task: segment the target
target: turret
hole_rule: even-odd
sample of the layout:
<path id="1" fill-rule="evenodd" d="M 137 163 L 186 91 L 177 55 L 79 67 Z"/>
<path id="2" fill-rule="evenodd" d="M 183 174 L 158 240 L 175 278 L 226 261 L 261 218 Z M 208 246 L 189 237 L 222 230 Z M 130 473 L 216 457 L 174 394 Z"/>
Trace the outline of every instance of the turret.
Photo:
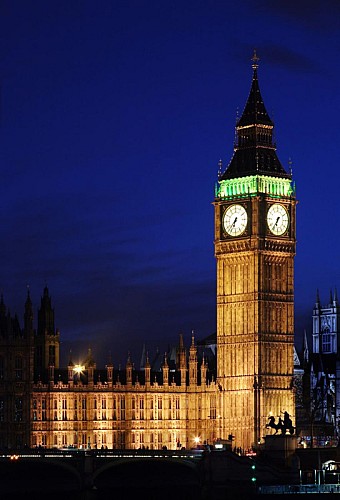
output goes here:
<path id="1" fill-rule="evenodd" d="M 319 291 L 317 288 L 316 292 L 316 296 L 315 309 L 320 309 L 321 305 L 320 300 Z"/>
<path id="2" fill-rule="evenodd" d="M 181 333 L 179 336 L 179 344 L 177 348 L 176 357 L 176 369 L 180 371 L 181 385 L 186 385 L 186 374 L 187 370 L 186 361 L 186 350 L 184 346 L 183 336 Z"/>
<path id="3" fill-rule="evenodd" d="M 94 379 L 94 371 L 96 367 L 96 364 L 93 357 L 91 348 L 89 348 L 88 351 L 88 353 L 84 363 L 86 370 L 87 368 L 88 378 L 88 383 L 89 385 L 93 385 Z"/>
<path id="4" fill-rule="evenodd" d="M 68 383 L 70 387 L 73 387 L 74 383 L 74 364 L 72 360 L 72 351 L 70 350 L 69 360 L 68 365 Z"/>
<path id="5" fill-rule="evenodd" d="M 201 385 L 204 386 L 206 385 L 207 369 L 207 365 L 205 360 L 204 353 L 203 354 L 202 362 L 201 366 L 200 371 L 201 369 Z"/>
<path id="6" fill-rule="evenodd" d="M 330 308 L 333 304 L 333 296 L 332 291 L 330 288 L 330 293 L 329 304 Z"/>
<path id="7" fill-rule="evenodd" d="M 52 308 L 51 299 L 47 286 L 45 286 L 41 300 L 41 305 L 38 311 L 38 323 L 37 334 L 35 338 L 35 367 L 38 372 L 40 372 L 46 368 L 51 360 L 56 368 L 59 368 L 60 335 L 59 331 L 55 329 L 54 318 L 54 309 Z"/>
<path id="8" fill-rule="evenodd" d="M 26 338 L 30 338 L 33 340 L 34 331 L 33 326 L 33 312 L 32 301 L 31 301 L 29 289 L 28 288 L 27 294 L 27 298 L 25 303 L 24 324 L 24 335 Z"/>
<path id="9" fill-rule="evenodd" d="M 151 371 L 151 365 L 150 365 L 148 353 L 146 353 L 145 364 L 144 363 L 145 377 L 145 385 L 148 386 L 150 385 Z"/>
<path id="10" fill-rule="evenodd" d="M 112 387 L 113 381 L 113 365 L 111 355 L 111 353 L 110 352 L 108 362 L 106 366 L 107 374 L 107 378 L 108 386 L 111 387 Z"/>
<path id="11" fill-rule="evenodd" d="M 55 330 L 54 319 L 54 310 L 51 304 L 51 298 L 49 295 L 48 287 L 45 286 L 41 300 L 41 304 L 40 308 L 38 312 L 38 325 L 37 336 L 43 336 L 47 334 L 52 335 L 56 334 Z"/>
<path id="12" fill-rule="evenodd" d="M 197 385 L 197 349 L 195 345 L 194 337 L 194 333 L 192 330 L 192 340 L 191 345 L 189 349 L 189 385 Z"/>
<path id="13" fill-rule="evenodd" d="M 130 353 L 128 353 L 128 357 L 126 365 L 126 385 L 131 387 L 132 383 L 132 369 L 133 367 L 130 356 Z"/>
<path id="14" fill-rule="evenodd" d="M 167 359 L 167 353 L 165 353 L 164 357 L 164 361 L 162 366 L 163 378 L 163 384 L 166 388 L 168 386 L 169 382 L 169 367 Z"/>

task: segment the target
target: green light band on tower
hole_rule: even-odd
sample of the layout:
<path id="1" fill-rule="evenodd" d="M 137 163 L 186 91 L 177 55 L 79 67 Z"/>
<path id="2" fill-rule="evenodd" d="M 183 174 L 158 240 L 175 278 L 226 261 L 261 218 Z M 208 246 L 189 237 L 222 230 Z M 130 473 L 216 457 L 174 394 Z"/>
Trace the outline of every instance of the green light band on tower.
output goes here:
<path id="1" fill-rule="evenodd" d="M 248 176 L 218 181 L 215 190 L 215 197 L 221 199 L 227 199 L 232 198 L 235 196 L 253 196 L 259 193 L 263 193 L 268 194 L 274 197 L 282 197 L 280 196 L 289 197 L 295 193 L 295 186 L 290 179 L 261 175 L 251 175 L 253 176 Z"/>

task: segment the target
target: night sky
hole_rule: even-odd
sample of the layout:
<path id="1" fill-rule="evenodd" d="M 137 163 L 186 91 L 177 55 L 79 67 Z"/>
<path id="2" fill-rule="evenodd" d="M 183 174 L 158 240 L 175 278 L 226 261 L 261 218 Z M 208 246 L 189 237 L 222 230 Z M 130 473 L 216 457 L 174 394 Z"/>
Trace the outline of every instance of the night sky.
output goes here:
<path id="1" fill-rule="evenodd" d="M 0 126 L 1 206 L 0 285 L 6 306 L 22 320 L 28 284 L 36 316 L 44 286 L 48 285 L 62 339 L 63 364 L 71 347 L 74 361 L 91 347 L 98 365 L 103 366 L 110 350 L 114 364 L 125 363 L 129 350 L 138 368 L 143 342 L 150 353 L 167 350 L 181 331 L 188 346 L 192 328 L 198 340 L 216 331 L 215 261 L 213 243 L 213 199 L 219 159 L 227 166 L 232 156 L 236 116 L 243 110 L 251 85 L 251 58 L 255 47 L 260 58 L 258 75 L 262 95 L 275 129 L 278 156 L 286 169 L 291 158 L 297 195 L 297 255 L 295 261 L 295 301 L 296 345 L 300 349 L 303 331 L 311 332 L 311 315 L 318 287 L 322 304 L 328 303 L 330 290 L 340 285 L 339 235 L 340 231 L 339 165 L 340 2 L 307 0 L 215 0 L 97 0 L 2 0 L 0 4 L 0 55 L 1 121 Z"/>

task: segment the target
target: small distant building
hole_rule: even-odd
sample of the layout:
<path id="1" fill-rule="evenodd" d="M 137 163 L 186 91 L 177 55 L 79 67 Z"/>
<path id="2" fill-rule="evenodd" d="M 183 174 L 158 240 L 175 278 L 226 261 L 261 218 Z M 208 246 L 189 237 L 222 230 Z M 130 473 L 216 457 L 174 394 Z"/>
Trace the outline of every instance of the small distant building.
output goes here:
<path id="1" fill-rule="evenodd" d="M 337 443 L 339 439 L 340 407 L 340 354 L 339 350 L 340 322 L 340 306 L 337 296 L 337 290 L 330 292 L 329 302 L 322 306 L 318 292 L 313 310 L 312 325 L 312 352 L 309 351 L 307 336 L 305 334 L 303 347 L 302 362 L 304 371 L 303 380 L 303 409 L 300 413 L 301 440 L 309 446 L 323 446 Z"/>

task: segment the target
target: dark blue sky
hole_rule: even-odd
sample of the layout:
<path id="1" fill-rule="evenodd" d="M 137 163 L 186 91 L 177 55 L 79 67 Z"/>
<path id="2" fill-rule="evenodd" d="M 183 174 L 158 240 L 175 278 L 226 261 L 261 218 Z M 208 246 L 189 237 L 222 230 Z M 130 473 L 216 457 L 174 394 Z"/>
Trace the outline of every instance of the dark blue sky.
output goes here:
<path id="1" fill-rule="evenodd" d="M 340 3 L 336 1 L 244 0 L 234 1 L 161 0 L 85 1 L 65 0 L 2 0 L 0 7 L 0 49 L 1 125 L 0 129 L 1 207 L 0 285 L 6 305 L 22 319 L 28 283 L 36 315 L 44 285 L 48 284 L 56 314 L 56 325 L 61 331 L 65 359 L 71 346 L 75 358 L 91 347 L 98 362 L 105 363 L 104 353 L 111 350 L 114 364 L 125 363 L 128 350 L 138 366 L 143 342 L 152 353 L 156 346 L 163 351 L 183 333 L 188 344 L 192 328 L 199 339 L 215 331 L 215 264 L 213 244 L 213 198 L 219 158 L 226 167 L 232 156 L 236 112 L 242 112 L 251 85 L 251 57 L 255 46 L 260 58 L 259 81 L 266 108 L 274 121 L 279 158 L 286 167 L 291 157 L 297 189 L 297 251 L 295 270 L 296 334 L 299 348 L 303 329 L 311 330 L 311 315 L 317 287 L 323 303 L 328 301 L 329 290 L 339 284 L 339 173 Z"/>

